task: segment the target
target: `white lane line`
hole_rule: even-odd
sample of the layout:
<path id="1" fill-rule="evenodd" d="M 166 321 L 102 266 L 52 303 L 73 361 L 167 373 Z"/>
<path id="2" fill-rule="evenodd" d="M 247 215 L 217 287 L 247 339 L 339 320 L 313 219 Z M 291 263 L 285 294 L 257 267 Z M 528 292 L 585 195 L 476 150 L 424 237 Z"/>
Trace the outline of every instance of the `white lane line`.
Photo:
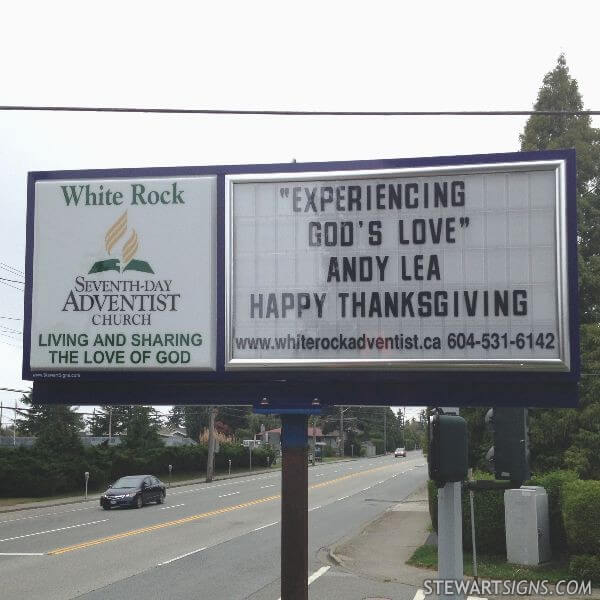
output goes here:
<path id="1" fill-rule="evenodd" d="M 259 527 L 252 530 L 254 532 L 259 531 L 266 528 L 277 524 L 280 521 L 276 521 Z"/>
<path id="2" fill-rule="evenodd" d="M 85 510 L 89 510 L 96 507 L 96 505 L 92 506 L 81 508 L 64 511 L 60 511 L 56 512 L 30 516 L 7 520 L 0 521 L 0 525 L 13 522 L 19 521 L 39 518 L 48 516 L 52 516 L 71 513 L 72 512 L 76 512 Z"/>
<path id="3" fill-rule="evenodd" d="M 174 508 L 179 507 L 185 506 L 185 504 L 181 503 L 183 504 L 179 504 L 167 506 L 161 507 L 161 510 L 165 510 Z"/>
<path id="4" fill-rule="evenodd" d="M 225 494 L 218 496 L 218 498 L 222 498 L 227 497 L 234 495 L 240 494 L 242 492 L 236 491 L 238 492 L 234 492 L 226 494 Z"/>
<path id="5" fill-rule="evenodd" d="M 323 508 L 319 505 L 309 509 L 309 512 L 320 509 L 321 508 Z"/>
<path id="6" fill-rule="evenodd" d="M 331 567 L 332 566 L 325 566 L 323 567 L 322 567 L 310 576 L 309 575 L 308 581 L 308 585 L 310 585 L 317 579 L 326 573 Z M 281 598 L 277 599 L 281 600 Z"/>
<path id="7" fill-rule="evenodd" d="M 269 485 L 261 486 L 260 489 L 264 489 L 268 488 L 275 487 L 275 484 L 273 484 Z"/>
<path id="8" fill-rule="evenodd" d="M 158 564 L 157 566 L 163 566 L 184 558 L 200 552 L 207 549 L 205 548 L 207 547 L 203 547 L 198 549 L 173 558 L 173 559 L 168 560 Z"/>
<path id="9" fill-rule="evenodd" d="M 43 553 L 0 553 L 0 556 L 42 556 L 45 554 Z"/>
<path id="10" fill-rule="evenodd" d="M 413 600 L 425 600 L 426 598 L 424 591 L 422 589 L 418 589 L 414 596 Z M 486 600 L 488 599 L 477 597 L 471 596 L 467 596 L 467 600 Z"/>
<path id="11" fill-rule="evenodd" d="M 331 567 L 329 566 L 324 566 L 314 573 L 308 578 L 308 586 L 312 583 L 317 579 L 326 573 Z"/>
<path id="12" fill-rule="evenodd" d="M 348 495 L 341 497 L 336 500 L 337 501 L 345 500 L 346 499 L 350 497 L 351 496 Z"/>
<path id="13" fill-rule="evenodd" d="M 315 475 L 315 477 L 320 477 L 325 476 L 325 473 L 323 473 Z"/>
<path id="14" fill-rule="evenodd" d="M 96 524 L 108 521 L 108 519 L 101 520 L 95 521 L 65 527 L 28 534 L 2 539 L 0 539 L 0 542 L 12 541 L 13 540 L 26 538 L 43 534 L 57 532 L 80 527 Z"/>

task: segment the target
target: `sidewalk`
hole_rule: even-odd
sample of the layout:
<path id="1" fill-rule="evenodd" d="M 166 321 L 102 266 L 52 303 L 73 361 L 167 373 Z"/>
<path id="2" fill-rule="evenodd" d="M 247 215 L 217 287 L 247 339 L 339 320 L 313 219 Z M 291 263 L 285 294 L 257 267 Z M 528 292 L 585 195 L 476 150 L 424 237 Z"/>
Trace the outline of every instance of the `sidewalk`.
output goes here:
<path id="1" fill-rule="evenodd" d="M 84 496 L 79 495 L 40 501 L 29 501 L 29 502 L 0 506 L 0 514 L 31 509 L 57 506 L 89 502 L 98 502 L 101 494 L 88 494 L 87 501 Z M 280 471 L 280 463 L 275 467 L 259 469 L 241 473 L 214 475 L 213 481 L 224 480 L 275 472 Z M 166 481 L 162 482 L 168 485 L 168 489 L 185 486 L 206 483 L 205 476 L 191 479 L 179 481 L 170 485 Z M 328 464 L 347 461 L 358 460 L 357 458 L 344 458 L 339 460 L 329 461 L 315 465 Z M 313 465 L 309 464 L 309 468 Z"/>
<path id="2" fill-rule="evenodd" d="M 424 485 L 400 503 L 395 505 L 365 527 L 359 534 L 352 538 L 339 543 L 329 551 L 330 558 L 344 569 L 363 576 L 385 582 L 395 582 L 415 586 L 415 593 L 422 585 L 423 579 L 434 576 L 434 572 L 407 565 L 406 562 L 417 548 L 424 544 L 429 534 L 428 529 L 430 522 L 426 488 Z"/>
<path id="3" fill-rule="evenodd" d="M 354 537 L 343 540 L 329 549 L 329 559 L 345 570 L 359 576 L 384 583 L 395 583 L 414 586 L 414 600 L 422 600 L 426 598 L 422 591 L 424 579 L 435 579 L 438 571 L 410 566 L 405 563 L 417 548 L 436 539 L 434 535 L 429 534 L 430 520 L 427 497 L 427 490 L 424 486 L 399 503 L 393 506 L 365 527 Z M 591 596 L 569 595 L 570 600 L 585 599 L 600 599 L 600 589 L 594 587 Z M 485 600 L 508 599 L 521 600 L 526 596 L 501 596 L 489 595 Z M 549 585 L 550 595 L 558 595 L 553 585 Z M 543 596 L 528 595 L 531 600 L 542 600 Z"/>

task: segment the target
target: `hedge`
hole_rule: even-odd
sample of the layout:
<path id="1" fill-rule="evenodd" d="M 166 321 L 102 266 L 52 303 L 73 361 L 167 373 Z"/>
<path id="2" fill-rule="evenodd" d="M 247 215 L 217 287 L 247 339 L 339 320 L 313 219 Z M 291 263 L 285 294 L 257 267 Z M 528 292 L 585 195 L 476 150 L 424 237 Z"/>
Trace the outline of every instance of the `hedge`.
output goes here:
<path id="1" fill-rule="evenodd" d="M 570 575 L 583 581 L 591 580 L 593 582 L 600 583 L 600 557 L 591 555 L 578 555 L 573 557 L 572 557 L 569 563 L 569 571 Z"/>
<path id="2" fill-rule="evenodd" d="M 561 496 L 564 485 L 569 482 L 578 480 L 578 476 L 575 471 L 557 470 L 540 475 L 535 476 L 531 482 L 532 485 L 541 486 L 546 490 L 548 498 L 550 534 L 550 540 L 552 551 L 554 556 L 558 556 L 566 554 L 567 548 L 567 540 L 561 507 Z"/>
<path id="3" fill-rule="evenodd" d="M 170 447 L 161 446 L 142 452 L 120 447 L 101 446 L 85 447 L 83 451 L 69 456 L 50 456 L 35 448 L 0 448 L 0 497 L 40 497 L 81 491 L 84 484 L 83 472 L 90 471 L 89 490 L 97 490 L 124 475 L 135 473 L 149 473 L 165 477 L 168 473 L 168 465 L 172 464 L 174 473 L 205 473 L 207 460 L 207 449 L 205 445 Z M 227 469 L 231 458 L 231 468 L 249 468 L 249 450 L 241 445 L 222 443 L 215 457 L 215 468 L 223 470 Z M 252 450 L 252 466 L 257 467 L 273 464 L 276 453 L 271 447 Z"/>
<path id="4" fill-rule="evenodd" d="M 589 555 L 600 556 L 600 481 L 585 480 L 587 481 L 570 481 L 564 484 L 561 495 L 562 516 L 564 521 L 568 549 L 570 555 Z"/>
<path id="5" fill-rule="evenodd" d="M 505 536 L 504 501 L 504 490 L 484 490 L 475 492 L 474 497 L 475 526 L 477 551 L 487 554 L 502 554 L 506 551 Z M 468 490 L 462 489 L 463 549 L 470 551 L 472 547 L 470 503 Z M 429 493 L 429 507 L 433 528 L 437 533 L 437 487 L 430 480 L 428 489 Z M 476 472 L 474 476 L 476 480 L 486 479 L 493 479 L 492 475 L 482 472 Z"/>

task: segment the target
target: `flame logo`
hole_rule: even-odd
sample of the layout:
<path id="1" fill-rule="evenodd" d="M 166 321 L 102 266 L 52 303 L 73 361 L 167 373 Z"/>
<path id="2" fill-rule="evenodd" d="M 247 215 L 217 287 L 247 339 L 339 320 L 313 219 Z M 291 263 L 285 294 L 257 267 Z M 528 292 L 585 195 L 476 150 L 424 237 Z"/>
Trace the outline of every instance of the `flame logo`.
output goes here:
<path id="1" fill-rule="evenodd" d="M 131 271 L 137 271 L 149 273 L 154 273 L 153 269 L 147 261 L 139 260 L 134 258 L 139 248 L 139 239 L 136 231 L 131 229 L 131 233 L 122 248 L 122 265 L 119 264 L 119 258 L 114 258 L 97 261 L 92 266 L 89 273 L 97 273 L 114 270 L 118 272 Z M 109 256 L 118 242 L 126 235 L 128 225 L 127 210 L 107 231 L 105 235 L 105 248 Z"/>
<path id="2" fill-rule="evenodd" d="M 125 234 L 127 227 L 127 212 L 125 212 L 108 230 L 105 236 L 105 245 L 106 251 L 110 254 L 112 249 L 119 239 Z"/>
<path id="3" fill-rule="evenodd" d="M 129 238 L 123 247 L 123 264 L 127 265 L 133 258 L 139 247 L 138 242 L 138 237 L 135 230 L 133 230 Z"/>

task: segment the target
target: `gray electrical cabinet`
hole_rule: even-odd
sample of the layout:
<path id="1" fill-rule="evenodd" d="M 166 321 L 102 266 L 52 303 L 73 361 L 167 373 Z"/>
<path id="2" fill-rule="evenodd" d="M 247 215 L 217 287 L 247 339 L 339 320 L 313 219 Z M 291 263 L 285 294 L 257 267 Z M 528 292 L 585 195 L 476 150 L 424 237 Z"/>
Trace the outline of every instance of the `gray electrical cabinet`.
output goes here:
<path id="1" fill-rule="evenodd" d="M 548 498 L 544 488 L 537 486 L 524 486 L 518 489 L 510 489 L 505 491 L 504 495 L 507 562 L 524 565 L 536 565 L 550 560 L 551 556 L 549 523 Z"/>

